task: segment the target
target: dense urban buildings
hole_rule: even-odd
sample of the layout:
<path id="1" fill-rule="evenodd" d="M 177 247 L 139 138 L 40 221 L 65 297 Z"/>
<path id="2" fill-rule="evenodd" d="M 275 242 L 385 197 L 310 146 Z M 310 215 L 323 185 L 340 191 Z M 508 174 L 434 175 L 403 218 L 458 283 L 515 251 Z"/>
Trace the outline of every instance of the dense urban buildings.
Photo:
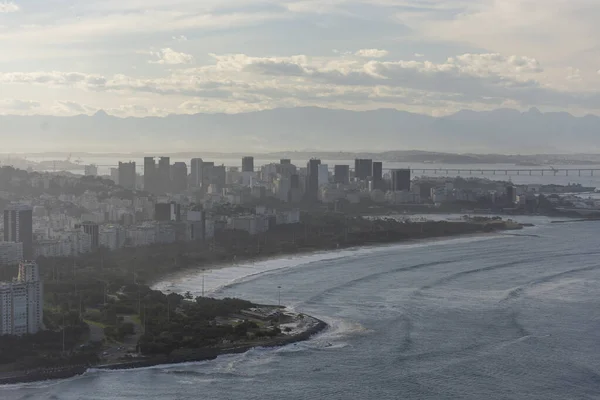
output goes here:
<path id="1" fill-rule="evenodd" d="M 96 250 L 99 246 L 99 224 L 92 222 L 86 221 L 82 223 L 75 225 L 75 229 L 78 229 L 82 231 L 86 234 L 90 236 L 90 246 L 91 250 Z"/>
<path id="2" fill-rule="evenodd" d="M 11 242 L 22 243 L 23 249 L 23 256 L 27 259 L 33 256 L 33 209 L 30 205 L 16 204 L 11 204 L 4 210 L 4 242 Z"/>
<path id="3" fill-rule="evenodd" d="M 17 279 L 11 282 L 0 282 L 0 335 L 15 335 L 34 334 L 43 329 L 43 284 L 40 278 L 38 265 L 34 262 L 22 262 L 19 266 L 19 270 Z"/>

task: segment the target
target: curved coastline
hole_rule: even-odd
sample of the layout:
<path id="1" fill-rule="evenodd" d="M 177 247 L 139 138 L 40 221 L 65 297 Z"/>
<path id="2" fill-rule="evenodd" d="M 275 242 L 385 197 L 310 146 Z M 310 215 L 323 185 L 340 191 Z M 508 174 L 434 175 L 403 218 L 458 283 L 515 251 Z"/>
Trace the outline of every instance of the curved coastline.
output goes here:
<path id="1" fill-rule="evenodd" d="M 4 378 L 0 377 L 0 385 L 28 383 L 51 380 L 66 379 L 82 375 L 90 370 L 126 370 L 164 365 L 169 365 L 213 360 L 222 355 L 244 353 L 256 348 L 269 348 L 280 347 L 308 340 L 328 328 L 328 323 L 311 316 L 305 315 L 315 323 L 301 332 L 285 337 L 279 337 L 266 340 L 262 343 L 249 344 L 224 348 L 191 349 L 186 350 L 186 354 L 146 358 L 134 361 L 102 365 L 80 365 L 42 370 L 29 371 Z"/>

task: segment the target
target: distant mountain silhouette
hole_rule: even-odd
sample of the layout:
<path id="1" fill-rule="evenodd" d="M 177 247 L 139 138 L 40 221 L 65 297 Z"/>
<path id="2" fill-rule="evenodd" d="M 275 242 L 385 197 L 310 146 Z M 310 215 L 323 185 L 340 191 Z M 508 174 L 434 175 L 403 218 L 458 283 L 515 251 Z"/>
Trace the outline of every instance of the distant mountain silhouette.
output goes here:
<path id="1" fill-rule="evenodd" d="M 253 152 L 310 148 L 322 150 L 377 151 L 411 149 L 450 152 L 534 153 L 596 152 L 600 147 L 600 118 L 592 115 L 576 117 L 564 112 L 542 113 L 535 108 L 522 112 L 512 109 L 501 109 L 480 112 L 465 110 L 443 117 L 434 117 L 391 109 L 382 109 L 362 112 L 311 107 L 284 108 L 237 114 L 215 114 L 171 115 L 164 117 L 118 118 L 99 111 L 92 116 L 80 115 L 69 117 L 41 116 L 0 116 L 0 137 L 10 139 L 5 143 L 23 148 L 30 144 L 54 150 L 66 148 L 88 151 L 108 151 L 205 150 Z"/>

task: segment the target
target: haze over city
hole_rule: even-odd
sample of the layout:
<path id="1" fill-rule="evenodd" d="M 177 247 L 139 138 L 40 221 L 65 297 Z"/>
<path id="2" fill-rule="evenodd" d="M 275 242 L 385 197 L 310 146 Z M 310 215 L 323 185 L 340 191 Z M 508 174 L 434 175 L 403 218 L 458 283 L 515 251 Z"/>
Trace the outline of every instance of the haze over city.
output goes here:
<path id="1" fill-rule="evenodd" d="M 568 112 L 578 117 L 596 113 L 599 105 L 598 11 L 593 0 L 430 1 L 378 0 L 337 0 L 332 2 L 254 0 L 220 2 L 176 0 L 169 2 L 136 0 L 71 2 L 34 0 L 0 2 L 0 133 L 5 151 L 118 151 L 120 146 L 138 145 L 138 150 L 186 150 L 189 145 L 202 146 L 209 151 L 278 150 L 317 147 L 331 150 L 580 151 L 598 148 L 598 117 L 575 118 L 565 114 L 538 114 L 541 112 Z M 201 114 L 193 118 L 169 117 L 163 120 L 114 120 L 111 117 L 164 117 L 171 114 Z M 388 109 L 371 115 L 342 114 L 327 109 L 364 110 Z M 506 110 L 497 111 L 489 116 L 462 111 L 512 109 L 526 112 L 522 117 Z M 71 120 L 32 117 L 34 115 L 55 116 L 96 115 L 91 120 L 80 117 Z M 267 113 L 230 115 L 274 109 Z M 581 135 L 567 144 L 568 135 Z M 160 136 L 173 132 L 166 142 Z M 6 115 L 32 116 L 18 119 Z"/>

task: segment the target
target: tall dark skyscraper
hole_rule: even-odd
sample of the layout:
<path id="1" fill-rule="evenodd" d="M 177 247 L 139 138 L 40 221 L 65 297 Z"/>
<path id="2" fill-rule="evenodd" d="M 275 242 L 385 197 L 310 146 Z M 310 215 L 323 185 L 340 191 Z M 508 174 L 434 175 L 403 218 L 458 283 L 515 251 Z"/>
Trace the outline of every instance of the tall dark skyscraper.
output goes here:
<path id="1" fill-rule="evenodd" d="M 300 178 L 298 174 L 292 174 L 290 177 L 290 185 L 291 189 L 299 189 L 300 187 Z"/>
<path id="2" fill-rule="evenodd" d="M 242 171 L 245 172 L 254 172 L 254 157 L 248 156 L 242 158 Z"/>
<path id="3" fill-rule="evenodd" d="M 203 166 L 203 160 L 200 158 L 192 158 L 190 165 L 190 184 L 192 188 L 199 188 L 202 186 Z"/>
<path id="4" fill-rule="evenodd" d="M 372 170 L 373 166 L 372 165 L 373 163 L 371 159 L 355 159 L 355 177 L 360 180 L 366 180 L 367 178 L 372 176 Z"/>
<path id="5" fill-rule="evenodd" d="M 384 190 L 383 171 L 383 166 L 382 162 L 373 162 L 372 167 L 373 189 L 375 189 Z"/>
<path id="6" fill-rule="evenodd" d="M 4 241 L 22 243 L 23 245 L 23 256 L 27 261 L 33 257 L 33 209 L 31 206 L 19 204 L 12 204 L 7 206 L 4 212 Z"/>
<path id="7" fill-rule="evenodd" d="M 185 162 L 175 162 L 171 168 L 171 173 L 172 191 L 175 193 L 181 193 L 187 190 L 188 184 L 188 173 L 187 166 Z"/>
<path id="8" fill-rule="evenodd" d="M 334 183 L 344 184 L 348 184 L 349 182 L 349 178 L 350 174 L 349 172 L 350 168 L 349 165 L 335 165 L 334 168 Z"/>
<path id="9" fill-rule="evenodd" d="M 411 169 L 396 169 L 391 171 L 391 191 L 409 191 L 411 187 Z"/>
<path id="10" fill-rule="evenodd" d="M 134 162 L 122 163 L 124 162 L 119 162 L 118 173 L 118 179 L 119 185 L 127 189 L 134 190 L 136 187 L 136 163 Z"/>
<path id="11" fill-rule="evenodd" d="M 291 159 L 281 159 L 280 162 L 280 164 L 285 165 L 290 165 L 291 163 Z"/>
<path id="12" fill-rule="evenodd" d="M 156 163 L 153 157 L 144 157 L 144 190 L 151 193 L 155 193 L 158 191 L 157 184 L 157 172 Z"/>
<path id="13" fill-rule="evenodd" d="M 226 185 L 227 176 L 226 167 L 223 165 L 219 166 L 214 166 L 213 169 L 213 178 L 211 183 L 215 184 L 219 189 L 223 189 Z"/>
<path id="14" fill-rule="evenodd" d="M 318 201 L 318 187 L 319 189 L 318 180 L 318 170 L 322 160 L 316 159 L 311 159 L 307 164 L 307 170 L 305 190 L 305 197 L 307 201 L 314 202 Z"/>
<path id="15" fill-rule="evenodd" d="M 99 224 L 92 222 L 83 222 L 83 223 L 75 225 L 75 229 L 80 229 L 85 233 L 91 235 L 91 246 L 92 250 L 98 249 L 99 245 Z"/>
<path id="16" fill-rule="evenodd" d="M 203 164 L 202 175 L 202 184 L 203 190 L 205 193 L 209 185 L 213 183 L 214 179 L 214 169 L 215 167 L 214 162 L 204 162 Z"/>
<path id="17" fill-rule="evenodd" d="M 157 174 L 158 180 L 157 185 L 160 193 L 167 193 L 172 191 L 171 183 L 171 166 L 169 157 L 160 157 L 158 164 L 158 169 Z"/>

